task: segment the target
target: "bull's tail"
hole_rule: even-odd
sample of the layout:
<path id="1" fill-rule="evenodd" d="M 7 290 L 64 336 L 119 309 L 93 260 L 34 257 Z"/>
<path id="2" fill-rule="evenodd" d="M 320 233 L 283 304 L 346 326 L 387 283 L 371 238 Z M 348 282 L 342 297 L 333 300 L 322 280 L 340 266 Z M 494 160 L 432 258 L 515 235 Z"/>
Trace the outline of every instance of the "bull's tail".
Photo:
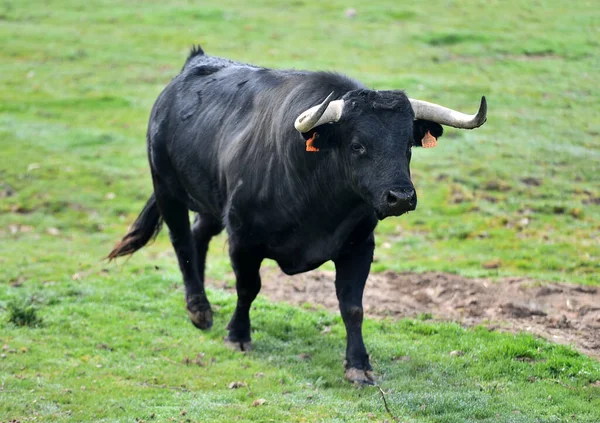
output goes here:
<path id="1" fill-rule="evenodd" d="M 109 261 L 118 257 L 132 254 L 146 245 L 149 241 L 154 239 L 160 231 L 162 226 L 162 220 L 154 194 L 152 194 L 146 204 L 129 231 L 121 241 L 117 243 L 107 257 Z"/>

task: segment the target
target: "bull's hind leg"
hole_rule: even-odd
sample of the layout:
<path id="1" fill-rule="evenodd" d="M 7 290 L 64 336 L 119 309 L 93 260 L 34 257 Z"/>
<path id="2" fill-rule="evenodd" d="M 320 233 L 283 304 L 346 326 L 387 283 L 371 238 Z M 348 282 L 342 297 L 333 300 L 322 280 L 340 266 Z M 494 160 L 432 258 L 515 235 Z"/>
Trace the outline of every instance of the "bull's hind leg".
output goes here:
<path id="1" fill-rule="evenodd" d="M 200 280 L 200 286 L 188 291 L 186 285 L 186 300 L 188 313 L 191 321 L 198 327 L 203 329 L 206 321 L 206 307 L 208 301 L 204 292 L 205 270 L 206 257 L 210 241 L 212 237 L 220 233 L 222 229 L 222 224 L 209 216 L 204 216 L 196 215 L 194 223 L 192 227 L 192 233 L 196 250 L 198 272 Z"/>
<path id="2" fill-rule="evenodd" d="M 252 303 L 260 291 L 261 285 L 261 281 L 259 271 L 263 257 L 256 250 L 240 248 L 232 242 L 230 244 L 230 255 L 232 266 L 236 276 L 236 288 L 238 297 L 235 311 L 227 327 L 229 332 L 225 339 L 225 343 L 234 349 L 241 351 L 247 351 L 251 349 L 251 340 L 250 309 Z"/>
<path id="3" fill-rule="evenodd" d="M 347 336 L 345 371 L 345 378 L 351 382 L 363 384 L 374 384 L 374 377 L 362 336 L 363 310 L 362 301 L 365 284 L 369 273 L 374 251 L 374 238 L 372 233 L 366 240 L 357 245 L 335 260 L 336 272 L 335 287 L 341 313 L 345 325 Z"/>
<path id="4" fill-rule="evenodd" d="M 192 228 L 192 232 L 197 252 L 199 273 L 202 283 L 205 279 L 205 270 L 206 258 L 210 241 L 215 236 L 221 232 L 223 228 L 222 223 L 215 219 L 209 216 L 201 216 L 197 214 Z"/>
<path id="5" fill-rule="evenodd" d="M 205 294 L 204 283 L 199 267 L 199 258 L 197 248 L 190 226 L 188 206 L 167 194 L 155 183 L 155 192 L 157 203 L 164 221 L 169 229 L 170 238 L 176 254 L 184 283 L 186 300 L 189 316 L 193 324 L 200 329 L 207 330 L 213 325 L 213 315 L 210 304 Z"/>

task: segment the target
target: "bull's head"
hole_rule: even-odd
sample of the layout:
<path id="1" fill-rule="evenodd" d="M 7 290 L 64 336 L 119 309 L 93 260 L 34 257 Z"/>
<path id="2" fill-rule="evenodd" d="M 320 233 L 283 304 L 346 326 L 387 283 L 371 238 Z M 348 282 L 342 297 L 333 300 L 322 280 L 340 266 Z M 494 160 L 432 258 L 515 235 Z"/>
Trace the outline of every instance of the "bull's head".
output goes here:
<path id="1" fill-rule="evenodd" d="M 315 140 L 316 134 L 326 139 L 328 134 L 341 142 L 340 146 L 356 190 L 372 205 L 379 219 L 403 214 L 416 208 L 417 198 L 410 175 L 411 146 L 434 146 L 437 139 L 443 132 L 442 125 L 465 129 L 475 129 L 485 123 L 487 108 L 484 96 L 481 100 L 479 111 L 474 115 L 467 115 L 439 105 L 420 100 L 410 99 L 401 91 L 354 90 L 347 93 L 340 100 L 333 100 L 334 94 L 330 94 L 322 103 L 307 110 L 296 119 L 295 127 L 307 139 Z M 338 125 L 324 125 L 328 123 L 338 123 Z"/>

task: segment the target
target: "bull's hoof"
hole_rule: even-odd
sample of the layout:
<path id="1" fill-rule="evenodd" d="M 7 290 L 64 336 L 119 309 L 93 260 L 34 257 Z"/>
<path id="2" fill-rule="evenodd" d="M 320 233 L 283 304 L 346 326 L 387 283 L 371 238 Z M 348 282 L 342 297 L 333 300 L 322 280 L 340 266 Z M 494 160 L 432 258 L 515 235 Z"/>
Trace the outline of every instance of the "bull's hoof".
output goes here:
<path id="1" fill-rule="evenodd" d="M 211 328 L 213 324 L 213 313 L 209 303 L 206 297 L 192 297 L 186 301 L 188 306 L 186 306 L 190 320 L 196 327 L 202 330 L 207 330 Z"/>
<path id="2" fill-rule="evenodd" d="M 250 341 L 245 342 L 239 341 L 233 341 L 228 338 L 230 337 L 225 337 L 224 339 L 224 343 L 229 349 L 240 352 L 247 352 L 252 350 L 252 342 Z"/>
<path id="3" fill-rule="evenodd" d="M 350 368 L 345 371 L 345 379 L 352 383 L 356 384 L 365 385 L 375 385 L 375 378 L 374 374 L 372 370 L 365 370 L 353 368 Z"/>

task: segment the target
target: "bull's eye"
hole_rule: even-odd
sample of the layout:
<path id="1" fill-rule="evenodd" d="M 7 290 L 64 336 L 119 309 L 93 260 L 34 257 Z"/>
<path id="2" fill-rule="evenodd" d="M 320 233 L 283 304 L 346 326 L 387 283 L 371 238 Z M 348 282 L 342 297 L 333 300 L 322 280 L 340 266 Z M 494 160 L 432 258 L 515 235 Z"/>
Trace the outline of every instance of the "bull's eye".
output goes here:
<path id="1" fill-rule="evenodd" d="M 361 144 L 357 142 L 352 142 L 350 146 L 353 152 L 354 152 L 358 154 L 365 154 L 366 152 L 366 151 L 365 147 Z"/>

